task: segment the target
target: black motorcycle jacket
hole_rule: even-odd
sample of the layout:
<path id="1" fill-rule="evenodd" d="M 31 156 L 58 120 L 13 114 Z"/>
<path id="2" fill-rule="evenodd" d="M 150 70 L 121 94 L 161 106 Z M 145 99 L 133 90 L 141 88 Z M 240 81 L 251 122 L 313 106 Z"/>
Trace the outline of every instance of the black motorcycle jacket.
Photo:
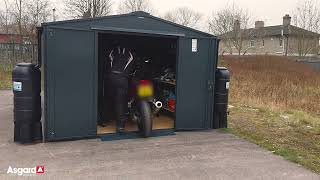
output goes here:
<path id="1" fill-rule="evenodd" d="M 129 49 L 120 47 L 115 47 L 117 48 L 112 49 L 109 54 L 109 62 L 107 65 L 107 71 L 113 73 L 126 75 L 127 76 L 133 72 L 135 64 L 134 62 L 135 60 L 133 56 L 131 51 Z"/>

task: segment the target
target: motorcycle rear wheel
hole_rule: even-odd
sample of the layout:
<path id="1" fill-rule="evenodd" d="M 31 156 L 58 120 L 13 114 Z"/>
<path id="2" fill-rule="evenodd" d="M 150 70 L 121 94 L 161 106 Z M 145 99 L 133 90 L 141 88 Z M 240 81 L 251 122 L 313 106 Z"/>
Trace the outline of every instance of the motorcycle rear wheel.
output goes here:
<path id="1" fill-rule="evenodd" d="M 151 110 L 150 104 L 146 101 L 143 101 L 143 100 L 139 102 L 138 105 L 137 109 L 139 113 L 139 120 L 138 125 L 141 135 L 146 138 L 151 136 L 152 130 L 152 124 L 153 126 Z"/>

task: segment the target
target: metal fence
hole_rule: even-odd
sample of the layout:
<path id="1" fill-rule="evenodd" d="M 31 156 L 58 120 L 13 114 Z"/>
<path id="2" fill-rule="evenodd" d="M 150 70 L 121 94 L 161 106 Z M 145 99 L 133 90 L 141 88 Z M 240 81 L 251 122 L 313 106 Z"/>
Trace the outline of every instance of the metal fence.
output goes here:
<path id="1" fill-rule="evenodd" d="M 37 61 L 37 52 L 38 48 L 37 44 L 27 44 L 9 43 L 0 43 L 0 63 L 9 64 L 10 64 L 13 66 L 18 63 L 23 62 L 27 62 L 36 63 Z"/>
<path id="2" fill-rule="evenodd" d="M 318 71 L 320 71 L 320 56 L 309 56 L 305 57 L 298 57 L 295 59 L 299 62 L 301 62 L 309 65 L 313 68 Z"/>

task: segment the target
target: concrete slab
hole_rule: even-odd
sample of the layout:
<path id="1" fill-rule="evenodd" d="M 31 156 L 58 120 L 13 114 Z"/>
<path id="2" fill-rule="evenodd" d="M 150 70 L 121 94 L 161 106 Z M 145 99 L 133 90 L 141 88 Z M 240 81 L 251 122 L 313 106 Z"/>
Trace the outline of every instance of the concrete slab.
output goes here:
<path id="1" fill-rule="evenodd" d="M 20 145 L 13 142 L 13 132 L 12 95 L 11 91 L 0 91 L 0 179 L 15 179 L 19 177 L 6 174 L 9 167 L 33 167 L 39 165 L 45 165 L 45 174 L 32 177 L 23 177 L 31 179 L 135 179 L 243 179 L 247 180 L 254 179 L 299 179 L 303 180 L 314 179 L 320 179 L 319 175 L 313 173 L 296 164 L 286 161 L 282 157 L 273 155 L 272 153 L 262 149 L 235 136 L 217 131 L 193 132 L 180 132 L 175 136 L 144 139 L 103 142 L 97 139 L 48 143 L 42 143 L 34 145 Z"/>

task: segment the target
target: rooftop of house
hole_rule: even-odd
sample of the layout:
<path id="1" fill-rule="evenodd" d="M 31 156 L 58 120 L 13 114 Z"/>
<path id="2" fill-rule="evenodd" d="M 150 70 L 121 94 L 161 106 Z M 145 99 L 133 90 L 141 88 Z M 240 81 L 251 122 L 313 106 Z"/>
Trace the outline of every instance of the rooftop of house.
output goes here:
<path id="1" fill-rule="evenodd" d="M 21 35 L 16 34 L 12 34 L 0 33 L 0 43 L 6 43 L 17 42 L 21 42 L 21 39 L 24 39 L 19 36 Z"/>
<path id="2" fill-rule="evenodd" d="M 262 21 L 257 21 L 255 22 L 255 26 L 254 28 L 246 29 L 241 29 L 240 28 L 240 23 L 239 21 L 235 21 L 234 29 L 240 29 L 240 31 L 241 31 L 243 37 L 248 37 L 246 38 L 253 37 L 258 37 L 279 36 L 286 35 L 295 36 L 302 35 L 312 37 L 320 37 L 320 34 L 318 33 L 303 29 L 296 26 L 291 25 L 291 16 L 287 15 L 283 17 L 283 23 L 282 25 L 270 26 L 264 26 L 264 22 Z M 239 32 L 237 31 L 231 31 L 221 35 L 219 37 L 228 36 L 226 37 L 233 36 L 235 32 Z"/>
<path id="3" fill-rule="evenodd" d="M 9 34 L 5 33 L 1 33 L 0 31 L 0 35 L 3 36 L 20 36 L 18 34 L 8 33 Z"/>

